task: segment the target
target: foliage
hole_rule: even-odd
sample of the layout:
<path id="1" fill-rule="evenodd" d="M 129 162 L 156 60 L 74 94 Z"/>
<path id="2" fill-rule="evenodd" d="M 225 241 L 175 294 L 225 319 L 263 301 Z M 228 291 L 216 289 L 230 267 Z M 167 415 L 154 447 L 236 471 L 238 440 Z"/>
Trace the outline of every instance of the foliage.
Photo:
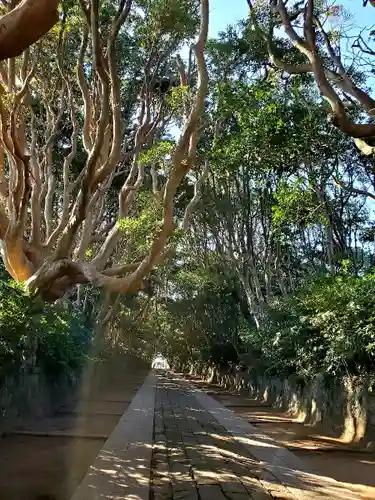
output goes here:
<path id="1" fill-rule="evenodd" d="M 207 362 L 224 365 L 242 362 L 251 370 L 282 376 L 297 374 L 308 379 L 322 372 L 334 375 L 374 373 L 375 362 L 375 273 L 373 194 L 375 189 L 373 156 L 362 155 L 353 142 L 327 119 L 330 101 L 305 68 L 306 56 L 279 29 L 281 20 L 265 1 L 258 0 L 248 18 L 208 42 L 206 54 L 209 73 L 209 94 L 205 101 L 205 115 L 189 142 L 195 170 L 180 183 L 172 211 L 176 230 L 167 240 L 176 251 L 164 267 L 157 265 L 149 288 L 124 296 L 111 291 L 107 301 L 90 285 L 83 288 L 84 302 L 76 288 L 66 305 L 39 306 L 16 284 L 3 279 L 0 284 L 0 362 L 4 370 L 21 368 L 30 352 L 29 337 L 38 338 L 37 365 L 54 376 L 77 369 L 84 363 L 90 342 L 91 317 L 100 319 L 107 350 L 122 349 L 149 359 L 157 352 L 182 362 Z M 144 260 L 163 224 L 163 203 L 168 179 L 180 177 L 170 159 L 178 149 L 175 134 L 190 113 L 199 79 L 195 60 L 185 61 L 176 57 L 198 31 L 198 0 L 135 0 L 125 28 L 119 30 L 115 48 L 120 105 L 111 107 L 107 118 L 114 118 L 119 108 L 118 127 L 107 124 L 106 141 L 116 130 L 125 129 L 118 142 L 118 156 L 110 177 L 99 182 L 100 193 L 87 208 L 84 223 L 71 242 L 81 239 L 82 244 L 74 253 L 74 269 L 83 262 L 101 262 L 98 269 L 107 283 L 114 269 L 125 268 L 119 279 L 128 280 L 126 268 Z M 91 153 L 84 144 L 83 124 L 90 117 L 92 127 L 100 121 L 102 106 L 98 100 L 99 78 L 92 60 L 92 36 L 80 47 L 84 23 L 83 11 L 75 1 L 63 0 L 61 22 L 29 53 L 37 68 L 21 111 L 27 129 L 45 184 L 39 193 L 32 178 L 33 203 L 39 199 L 43 233 L 47 233 L 48 212 L 54 225 L 62 212 L 66 193 L 72 205 L 79 196 L 78 184 Z M 356 61 L 343 73 L 325 47 L 322 34 L 317 32 L 316 55 L 322 58 L 332 88 L 336 88 L 350 120 L 366 124 L 355 85 L 366 84 L 366 73 Z M 325 13 L 335 21 L 328 33 L 335 52 L 343 53 L 345 13 L 337 5 Z M 98 32 L 104 48 L 119 2 L 101 1 Z M 180 226 L 187 205 L 194 195 L 193 179 L 199 179 L 202 165 L 210 167 L 185 233 Z M 82 68 L 92 105 L 86 117 L 81 92 L 72 71 L 82 50 Z M 96 171 L 107 164 L 112 146 L 104 141 Z M 25 222 L 27 257 L 33 258 L 28 246 L 38 226 L 31 228 Z M 15 106 L 16 92 L 3 95 L 5 109 Z M 184 62 L 188 85 L 175 86 Z M 68 170 L 63 167 L 72 149 L 77 149 Z M 64 32 L 61 60 L 56 56 Z M 45 249 L 49 238 L 45 237 L 37 248 Z M 78 125 L 77 141 L 73 141 L 75 120 Z M 317 16 L 324 3 L 316 2 Z M 18 60 L 17 74 L 23 72 Z M 291 65 L 298 70 L 288 74 Z M 50 246 L 53 255 L 57 242 Z"/>
<path id="2" fill-rule="evenodd" d="M 19 284 L 7 279 L 2 271 L 0 283 L 0 355 L 1 377 L 9 373 L 15 374 L 25 367 L 25 363 L 30 355 L 30 339 L 37 339 L 36 365 L 40 367 L 48 376 L 55 378 L 61 375 L 71 375 L 82 367 L 85 363 L 91 340 L 91 330 L 85 324 L 82 313 L 75 311 L 70 305 L 69 309 L 56 305 L 43 305 L 35 302 L 34 298 L 28 295 Z"/>
<path id="3" fill-rule="evenodd" d="M 140 161 L 145 165 L 150 165 L 165 161 L 166 157 L 170 157 L 173 149 L 173 143 L 166 141 L 160 141 L 146 151 L 141 154 Z"/>
<path id="4" fill-rule="evenodd" d="M 147 11 L 147 17 L 142 29 L 144 33 L 149 35 L 151 44 L 155 44 L 160 41 L 161 36 L 165 44 L 168 41 L 167 36 L 176 36 L 185 37 L 194 34 L 198 21 L 197 11 L 198 1 L 182 0 L 138 0 L 138 3 Z"/>
<path id="5" fill-rule="evenodd" d="M 287 75 L 270 64 L 265 42 L 246 20 L 209 41 L 211 92 L 207 108 L 210 123 L 199 143 L 199 152 L 209 159 L 211 171 L 188 234 L 179 240 L 178 253 L 173 260 L 141 321 L 134 320 L 134 312 L 145 300 L 138 297 L 135 304 L 122 305 L 121 313 L 126 319 L 128 335 L 148 352 L 162 352 L 172 360 L 184 362 L 208 362 L 223 365 L 240 362 L 258 373 L 267 372 L 281 377 L 296 374 L 308 379 L 321 372 L 333 375 L 374 373 L 375 360 L 374 299 L 373 215 L 365 197 L 336 186 L 333 175 L 350 185 L 362 186 L 364 191 L 374 189 L 373 164 L 356 150 L 352 143 L 326 120 L 327 104 L 322 101 L 308 74 Z M 301 55 L 286 38 L 273 40 L 273 51 L 282 61 L 297 65 L 304 61 Z M 267 10 L 258 8 L 259 26 L 266 27 L 269 21 Z"/>
<path id="6" fill-rule="evenodd" d="M 126 242 L 129 259 L 134 259 L 141 258 L 146 251 L 155 236 L 157 230 L 160 229 L 162 222 L 162 207 L 160 202 L 147 192 L 140 193 L 133 208 L 132 215 L 126 218 L 119 219 L 117 223 L 123 237 Z"/>
<path id="7" fill-rule="evenodd" d="M 293 223 L 300 226 L 311 225 L 320 222 L 325 223 L 325 218 L 322 212 L 320 204 L 314 192 L 311 188 L 303 186 L 303 179 L 298 179 L 292 183 L 280 182 L 277 190 L 275 194 L 275 204 L 272 208 L 273 214 L 273 221 L 276 227 L 286 223 Z"/>
<path id="8" fill-rule="evenodd" d="M 181 85 L 181 86 L 173 88 L 171 90 L 167 96 L 166 101 L 167 104 L 177 119 L 182 113 L 183 115 L 184 110 L 188 109 L 187 106 L 191 100 L 191 90 L 189 86 L 185 85 Z"/>
<path id="9" fill-rule="evenodd" d="M 67 310 L 61 307 L 51 306 L 47 306 L 45 312 L 35 328 L 38 340 L 37 363 L 43 370 L 47 374 L 56 377 L 62 374 L 69 375 L 79 371 L 84 365 L 88 359 L 89 349 L 91 345 L 92 331 L 91 325 L 85 325 L 82 313 L 74 310 Z"/>
<path id="10" fill-rule="evenodd" d="M 274 374 L 283 375 L 298 374 L 308 378 L 322 371 L 333 375 L 346 374 L 364 374 L 373 371 L 375 359 L 375 318 L 373 313 L 375 306 L 375 275 L 355 276 L 346 273 L 338 275 L 319 278 L 307 282 L 291 297 L 274 301 L 268 315 L 268 319 L 260 337 L 256 334 L 248 336 L 249 347 L 261 348 L 267 370 Z"/>
<path id="11" fill-rule="evenodd" d="M 163 271 L 159 285 L 151 299 L 139 296 L 130 302 L 122 300 L 118 315 L 111 320 L 111 330 L 131 349 L 150 357 L 160 351 L 172 360 L 226 365 L 240 362 L 258 373 L 267 372 L 281 377 L 296 374 L 308 379 L 321 372 L 333 375 L 371 373 L 374 369 L 374 293 L 372 215 L 366 200 L 340 188 L 333 182 L 332 175 L 368 189 L 373 185 L 373 164 L 361 156 L 348 139 L 331 126 L 325 117 L 327 111 L 308 75 L 286 75 L 269 66 L 265 44 L 245 21 L 209 42 L 211 93 L 207 106 L 208 125 L 197 149 L 210 161 L 210 175 L 203 188 L 202 200 L 192 218 L 192 228 L 178 242 L 178 251 L 168 269 Z M 285 40 L 274 40 L 278 56 L 291 63 L 302 63 L 301 55 Z M 144 163 L 164 162 L 169 150 L 161 141 L 144 154 Z M 170 92 L 168 99 L 180 101 L 184 93 L 182 88 Z M 137 238 L 141 241 L 147 235 L 140 231 Z"/>

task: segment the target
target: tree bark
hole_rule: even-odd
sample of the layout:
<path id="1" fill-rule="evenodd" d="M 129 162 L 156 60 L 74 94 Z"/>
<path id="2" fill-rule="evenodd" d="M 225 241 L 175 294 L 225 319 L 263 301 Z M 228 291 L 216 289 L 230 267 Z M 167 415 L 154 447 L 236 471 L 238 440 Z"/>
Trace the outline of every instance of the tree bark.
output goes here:
<path id="1" fill-rule="evenodd" d="M 253 291 L 249 282 L 249 276 L 240 276 L 249 309 L 252 315 L 257 329 L 261 329 L 261 315 L 259 310 L 259 306 L 257 302 L 256 297 Z"/>
<path id="2" fill-rule="evenodd" d="M 12 58 L 19 55 L 32 44 L 36 42 L 52 28 L 58 22 L 58 0 L 23 0 L 18 6 L 5 15 L 0 20 L 0 60 Z"/>
<path id="3" fill-rule="evenodd" d="M 81 90 L 85 116 L 83 126 L 77 120 L 79 105 L 73 97 L 74 80 L 62 63 L 64 40 L 60 40 L 55 60 L 61 85 L 53 105 L 42 101 L 48 110 L 44 136 L 36 130 L 40 124 L 37 116 L 27 101 L 28 84 L 34 73 L 34 66 L 29 72 L 26 56 L 20 80 L 23 86 L 16 96 L 11 113 L 0 98 L 0 134 L 10 167 L 8 191 L 2 194 L 1 163 L 0 147 L 0 251 L 9 272 L 15 280 L 22 281 L 45 300 L 54 301 L 76 285 L 90 283 L 115 292 L 133 292 L 144 288 L 144 280 L 154 266 L 161 264 L 170 253 L 169 242 L 176 226 L 174 206 L 177 191 L 181 182 L 193 167 L 196 156 L 195 144 L 208 90 L 208 75 L 204 54 L 208 34 L 209 0 L 201 0 L 201 24 L 197 43 L 192 47 L 196 56 L 199 79 L 190 111 L 171 159 L 170 175 L 163 188 L 163 222 L 146 254 L 137 263 L 123 264 L 114 262 L 116 246 L 121 236 L 116 220 L 127 217 L 136 191 L 143 183 L 145 166 L 139 160 L 140 151 L 149 145 L 157 127 L 165 126 L 164 108 L 161 104 L 155 118 L 151 108 L 152 93 L 141 90 L 147 97 L 144 107 L 147 120 L 140 120 L 135 142 L 138 149 L 133 149 L 129 156 L 134 158 L 129 177 L 120 190 L 117 218 L 110 207 L 104 217 L 105 195 L 118 173 L 123 137 L 120 108 L 121 87 L 116 65 L 115 45 L 117 33 L 129 12 L 132 0 L 120 0 L 117 14 L 112 20 L 112 29 L 108 41 L 108 54 L 103 48 L 103 35 L 99 28 L 100 0 L 92 0 L 89 12 L 83 0 L 80 3 L 87 20 L 78 59 L 78 82 Z M 0 25 L 16 28 L 17 42 L 12 53 L 7 52 L 5 57 L 13 56 L 25 47 L 16 19 L 26 32 L 41 24 L 48 30 L 58 18 L 57 0 L 21 0 L 18 6 L 0 20 Z M 70 117 L 72 128 L 70 141 L 71 151 L 64 159 L 63 169 L 51 172 L 52 153 L 62 112 Z M 77 151 L 77 141 L 81 133 L 86 154 L 85 166 L 74 180 L 71 166 Z M 85 80 L 84 61 L 88 44 L 89 31 L 95 81 L 89 85 Z M 22 142 L 17 135 L 19 124 L 25 126 L 21 113 L 24 106 L 28 107 L 31 115 L 30 129 L 23 131 Z M 198 181 L 194 198 L 188 206 L 186 221 L 200 194 L 200 185 L 204 180 L 203 174 Z M 10 59 L 12 78 L 5 75 L 8 83 L 18 78 L 19 64 Z M 63 192 L 54 193 L 52 173 L 63 186 Z M 11 31 L 0 31 L 0 54 L 2 48 L 1 41 L 11 40 Z M 105 243 L 96 245 L 89 256 L 85 253 L 92 243 L 100 243 L 103 238 Z M 52 223 L 51 215 L 55 208 L 58 216 L 57 224 Z M 15 83 L 5 86 L 15 93 Z M 38 12 L 43 19 L 36 23 Z"/>

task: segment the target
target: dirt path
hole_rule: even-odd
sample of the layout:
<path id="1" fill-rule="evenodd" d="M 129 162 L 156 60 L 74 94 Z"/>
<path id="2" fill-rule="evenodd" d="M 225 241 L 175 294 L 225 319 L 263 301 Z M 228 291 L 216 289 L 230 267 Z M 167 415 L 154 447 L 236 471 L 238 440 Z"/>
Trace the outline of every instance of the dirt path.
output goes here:
<path id="1" fill-rule="evenodd" d="M 49 418 L 25 422 L 15 422 L 14 430 L 0 440 L 0 500 L 69 500 L 87 470 L 146 377 L 149 367 L 139 362 L 130 365 L 116 363 L 115 366 L 103 365 L 83 388 L 81 396 L 68 404 L 59 408 L 55 415 Z"/>
<path id="2" fill-rule="evenodd" d="M 224 390 L 214 385 L 209 384 L 197 378 L 189 377 L 190 381 L 232 410 L 245 418 L 261 432 L 273 438 L 279 445 L 291 450 L 297 457 L 301 457 L 321 482 L 329 482 L 333 480 L 337 482 L 330 496 L 333 500 L 342 500 L 345 489 L 356 493 L 361 500 L 375 500 L 375 454 L 366 452 L 356 452 L 343 443 L 320 430 L 302 424 L 287 413 L 236 393 Z M 333 491 L 337 491 L 336 495 Z"/>

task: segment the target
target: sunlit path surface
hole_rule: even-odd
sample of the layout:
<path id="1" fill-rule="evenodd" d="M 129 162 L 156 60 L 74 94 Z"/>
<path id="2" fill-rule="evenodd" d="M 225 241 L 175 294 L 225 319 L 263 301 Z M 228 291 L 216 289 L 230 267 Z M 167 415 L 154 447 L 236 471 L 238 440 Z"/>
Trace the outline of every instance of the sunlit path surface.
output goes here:
<path id="1" fill-rule="evenodd" d="M 178 498 L 210 500 L 239 499 L 255 498 L 264 500 L 272 497 L 264 488 L 260 482 L 261 470 L 259 463 L 243 446 L 239 445 L 227 430 L 198 401 L 194 393 L 182 380 L 169 376 L 159 377 L 156 395 L 154 447 L 152 470 L 152 493 L 155 500 Z"/>
<path id="2" fill-rule="evenodd" d="M 227 390 L 193 377 L 188 379 L 197 390 L 198 399 L 205 400 L 217 417 L 227 421 L 238 441 L 243 443 L 255 457 L 261 461 L 266 469 L 282 483 L 296 498 L 357 499 L 375 500 L 375 457 L 373 453 L 361 452 L 320 435 L 318 430 L 300 423 L 289 414 L 260 401 L 247 397 L 245 393 L 240 395 L 233 391 Z M 207 397 L 207 393 L 212 395 L 216 401 Z M 268 475 L 266 471 L 264 477 L 267 483 Z M 235 414 L 228 411 L 229 407 Z M 293 450 L 292 454 L 286 447 Z"/>
<path id="3" fill-rule="evenodd" d="M 150 374 L 101 451 L 72 500 L 114 499 L 149 500 L 252 500 L 344 499 L 348 500 L 373 498 L 353 489 L 349 484 L 326 477 L 309 461 L 301 459 L 270 437 L 262 433 L 247 421 L 179 375 L 161 371 Z"/>

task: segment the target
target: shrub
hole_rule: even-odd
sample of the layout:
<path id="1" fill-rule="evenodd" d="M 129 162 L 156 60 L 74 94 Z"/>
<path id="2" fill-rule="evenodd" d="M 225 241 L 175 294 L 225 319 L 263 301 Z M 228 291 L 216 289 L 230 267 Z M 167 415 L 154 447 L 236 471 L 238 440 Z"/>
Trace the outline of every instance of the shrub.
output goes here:
<path id="1" fill-rule="evenodd" d="M 43 305 L 25 293 L 21 286 L 6 278 L 4 274 L 0 274 L 0 378 L 9 373 L 15 373 L 19 371 L 27 358 L 29 350 L 28 339 L 37 338 L 36 364 L 49 376 L 56 377 L 62 374 L 68 375 L 77 370 L 85 363 L 91 339 L 91 329 L 87 327 L 82 314 L 71 307 L 69 310 L 57 305 Z"/>
<path id="2" fill-rule="evenodd" d="M 268 312 L 264 327 L 260 332 L 250 331 L 247 336 L 248 350 L 260 348 L 267 371 L 281 375 L 299 374 L 308 377 L 323 372 L 334 375 L 343 374 L 359 374 L 373 372 L 375 367 L 375 275 L 358 276 L 342 275 L 320 278 L 304 284 L 294 297 L 274 300 Z"/>

